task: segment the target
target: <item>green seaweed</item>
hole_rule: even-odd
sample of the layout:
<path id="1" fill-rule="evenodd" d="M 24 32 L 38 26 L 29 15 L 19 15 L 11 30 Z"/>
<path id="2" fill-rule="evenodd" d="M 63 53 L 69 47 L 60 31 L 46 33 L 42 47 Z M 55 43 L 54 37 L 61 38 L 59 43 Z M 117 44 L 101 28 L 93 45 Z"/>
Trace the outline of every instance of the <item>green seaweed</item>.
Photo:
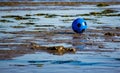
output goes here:
<path id="1" fill-rule="evenodd" d="M 90 12 L 90 15 L 95 15 L 93 16 L 101 15 L 101 13 L 99 12 Z"/>
<path id="2" fill-rule="evenodd" d="M 33 15 L 27 14 L 24 16 L 31 16 Z"/>
<path id="3" fill-rule="evenodd" d="M 0 21 L 1 22 L 5 23 L 8 22 L 14 22 L 12 21 L 3 19 L 1 20 Z"/>
<path id="4" fill-rule="evenodd" d="M 26 23 L 20 23 L 23 24 L 30 25 L 34 25 L 36 23 L 28 22 Z"/>
<path id="5" fill-rule="evenodd" d="M 36 19 L 36 18 L 24 17 L 15 17 L 16 20 L 25 20 L 32 19 Z"/>
<path id="6" fill-rule="evenodd" d="M 90 16 L 90 14 L 79 14 L 76 16 Z"/>
<path id="7" fill-rule="evenodd" d="M 105 23 L 99 22 L 95 22 L 98 24 L 103 24 Z"/>
<path id="8" fill-rule="evenodd" d="M 103 15 L 106 16 L 120 16 L 120 14 L 105 14 L 107 15 Z"/>
<path id="9" fill-rule="evenodd" d="M 5 16 L 0 16 L 3 18 L 13 18 L 20 17 L 22 16 L 14 15 L 7 15 Z"/>
<path id="10" fill-rule="evenodd" d="M 61 15 L 61 17 L 76 17 L 78 15 Z"/>
<path id="11" fill-rule="evenodd" d="M 34 65 L 38 67 L 41 67 L 45 64 L 41 64 L 37 63 L 39 64 L 32 64 L 30 65 Z"/>
<path id="12" fill-rule="evenodd" d="M 86 20 L 93 20 L 95 19 L 87 18 L 83 18 Z"/>
<path id="13" fill-rule="evenodd" d="M 25 28 L 25 26 L 10 26 L 13 28 Z"/>
<path id="14" fill-rule="evenodd" d="M 115 33 L 107 32 L 103 34 L 106 36 L 115 36 Z"/>
<path id="15" fill-rule="evenodd" d="M 54 18 L 59 15 L 53 14 L 49 14 L 39 13 L 37 14 L 33 14 L 36 16 L 45 16 L 45 18 Z"/>
<path id="16" fill-rule="evenodd" d="M 110 6 L 108 4 L 104 3 L 100 3 L 95 6 L 100 7 Z"/>
<path id="17" fill-rule="evenodd" d="M 45 18 L 54 18 L 58 15 L 52 14 L 47 14 L 46 13 Z"/>
<path id="18" fill-rule="evenodd" d="M 106 9 L 100 12 L 91 12 L 88 14 L 80 14 L 76 16 L 91 16 L 89 15 L 98 16 L 120 16 L 120 14 L 109 14 L 112 13 L 118 12 L 118 11 L 110 9 Z"/>
<path id="19" fill-rule="evenodd" d="M 103 14 L 100 12 L 91 12 L 88 14 L 80 14 L 77 16 L 92 16 L 90 15 L 99 16 Z"/>
<path id="20" fill-rule="evenodd" d="M 17 20 L 24 20 L 31 19 L 35 19 L 37 18 L 26 17 L 15 15 L 5 15 L 7 16 L 2 16 L 2 18 L 13 18 Z"/>
<path id="21" fill-rule="evenodd" d="M 53 25 L 35 25 L 35 27 L 56 27 Z"/>
<path id="22" fill-rule="evenodd" d="M 34 14 L 36 16 L 42 16 L 47 15 L 49 14 L 40 13 Z"/>
<path id="23" fill-rule="evenodd" d="M 65 28 L 65 26 L 58 26 L 61 28 Z"/>
<path id="24" fill-rule="evenodd" d="M 113 13 L 118 12 L 118 11 L 110 9 L 105 9 L 107 10 L 104 10 L 100 13 L 104 14 Z"/>
<path id="25" fill-rule="evenodd" d="M 17 66 L 22 67 L 27 65 L 18 64 L 14 64 L 16 65 L 9 65 L 12 66 Z"/>
<path id="26" fill-rule="evenodd" d="M 70 21 L 73 21 L 75 19 L 63 19 L 65 20 L 60 20 L 66 23 Z"/>

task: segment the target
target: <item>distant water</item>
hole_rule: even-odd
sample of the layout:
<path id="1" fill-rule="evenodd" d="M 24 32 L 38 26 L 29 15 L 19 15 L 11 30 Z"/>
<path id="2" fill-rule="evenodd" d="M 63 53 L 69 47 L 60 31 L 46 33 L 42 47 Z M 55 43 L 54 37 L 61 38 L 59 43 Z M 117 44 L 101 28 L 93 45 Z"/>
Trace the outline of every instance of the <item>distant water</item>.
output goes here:
<path id="1" fill-rule="evenodd" d="M 53 1 L 58 2 L 120 2 L 120 0 L 16 0 L 19 1 L 31 1 L 35 2 L 33 1 L 46 2 L 55 2 Z M 15 0 L 0 0 L 2 2 L 13 1 L 17 1 Z"/>

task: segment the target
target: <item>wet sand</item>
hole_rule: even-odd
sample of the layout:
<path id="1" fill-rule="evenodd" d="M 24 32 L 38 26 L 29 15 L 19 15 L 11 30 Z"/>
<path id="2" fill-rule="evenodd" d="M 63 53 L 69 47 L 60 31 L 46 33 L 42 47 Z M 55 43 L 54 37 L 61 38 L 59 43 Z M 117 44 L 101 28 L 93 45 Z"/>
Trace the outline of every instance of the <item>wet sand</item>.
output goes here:
<path id="1" fill-rule="evenodd" d="M 68 30 L 64 29 L 60 30 L 61 29 L 57 30 L 54 30 L 46 32 L 33 32 L 35 33 L 29 32 L 15 32 L 10 34 L 22 35 L 20 34 L 24 35 L 23 34 L 35 35 L 34 38 L 39 38 L 47 40 L 46 43 L 47 45 L 48 41 L 50 44 L 50 42 L 54 44 L 55 43 L 65 43 L 72 44 L 73 47 L 71 47 L 76 49 L 74 50 L 80 51 L 86 51 L 103 52 L 114 52 L 120 49 L 119 46 L 115 48 L 109 47 L 111 48 L 106 47 L 105 44 L 106 42 L 111 43 L 119 43 L 120 41 L 119 36 L 120 38 L 120 28 L 116 27 L 99 27 L 98 26 L 99 30 L 93 29 L 87 29 L 85 33 L 81 34 L 74 33 L 72 30 Z M 12 43 L 10 42 L 15 42 L 15 40 L 13 39 L 2 39 L 0 40 L 1 42 L 0 46 L 3 50 L 1 50 L 0 49 L 1 56 L 0 54 L 0 59 L 11 59 L 13 57 L 18 56 L 24 54 L 37 52 L 35 51 L 42 51 L 54 54 L 56 53 L 56 55 L 61 55 L 65 53 L 62 51 L 57 51 L 51 50 L 52 46 L 51 48 L 48 46 L 44 46 L 44 43 L 43 46 L 39 44 L 35 44 L 34 43 L 37 43 L 35 42 L 31 42 L 35 40 L 33 39 L 28 39 L 27 41 L 27 39 L 23 42 L 16 44 L 18 43 Z M 58 40 L 60 39 L 53 40 L 54 37 L 58 37 L 58 38 L 60 37 L 65 38 L 63 37 L 68 36 L 72 38 L 73 39 L 69 39 L 69 38 L 65 40 L 62 39 Z M 83 50 L 83 47 L 75 47 L 78 45 L 86 47 L 90 47 L 88 48 L 84 48 Z M 68 49 L 66 52 L 66 53 L 70 53 L 69 48 Z M 4 48 L 11 48 L 8 50 L 4 50 L 4 49 Z M 62 48 L 62 45 L 58 45 L 61 46 Z M 23 41 L 22 39 L 21 41 Z M 33 43 L 33 46 L 32 44 L 32 43 Z M 76 51 L 72 51 L 74 52 Z"/>
<path id="2" fill-rule="evenodd" d="M 10 73 L 14 72 L 19 73 L 24 72 L 22 73 L 30 72 L 35 73 L 33 72 L 59 73 L 63 72 L 70 73 L 77 72 L 75 73 L 83 72 L 102 73 L 100 72 L 107 73 L 105 72 L 115 73 L 119 73 L 120 67 L 120 57 L 119 59 L 120 51 L 120 27 L 119 22 L 120 18 L 119 16 L 120 14 L 119 5 L 111 5 L 112 3 L 108 6 L 98 7 L 96 3 L 96 5 L 84 5 L 78 4 L 78 6 L 75 6 L 73 2 L 72 6 L 59 6 L 59 2 L 56 6 L 51 5 L 55 3 L 51 3 L 50 6 L 49 5 L 44 7 L 44 6 L 38 7 L 40 6 L 33 6 L 37 4 L 35 4 L 31 7 L 24 6 L 21 8 L 19 3 L 15 3 L 17 4 L 15 8 L 10 4 L 6 5 L 9 7 L 4 7 L 4 3 L 3 2 L 3 7 L 1 7 L 0 22 L 0 64 L 1 64 L 0 68 L 1 72 L 6 73 Z M 77 17 L 81 17 L 85 19 L 88 25 L 88 29 L 82 34 L 78 34 L 74 32 L 71 28 L 71 24 L 74 19 L 79 18 Z M 56 69 L 54 70 L 50 70 L 54 68 Z M 66 4 L 71 5 L 71 2 L 70 4 Z M 22 71 L 20 70 L 23 69 Z"/>

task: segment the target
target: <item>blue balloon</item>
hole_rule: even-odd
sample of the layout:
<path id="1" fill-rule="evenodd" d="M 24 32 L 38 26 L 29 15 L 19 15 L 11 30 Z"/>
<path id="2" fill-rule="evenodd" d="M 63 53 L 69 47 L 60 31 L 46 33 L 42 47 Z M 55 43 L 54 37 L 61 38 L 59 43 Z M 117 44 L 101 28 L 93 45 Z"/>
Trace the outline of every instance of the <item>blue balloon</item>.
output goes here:
<path id="1" fill-rule="evenodd" d="M 78 33 L 82 33 L 87 29 L 87 25 L 86 21 L 82 18 L 78 18 L 74 20 L 72 24 L 72 28 L 74 32 Z"/>

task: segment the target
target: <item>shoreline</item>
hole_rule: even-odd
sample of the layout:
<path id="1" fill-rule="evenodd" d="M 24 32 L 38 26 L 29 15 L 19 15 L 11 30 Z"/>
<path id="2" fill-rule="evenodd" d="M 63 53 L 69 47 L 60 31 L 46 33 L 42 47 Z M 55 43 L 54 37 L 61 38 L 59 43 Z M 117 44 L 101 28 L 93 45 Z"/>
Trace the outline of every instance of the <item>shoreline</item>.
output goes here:
<path id="1" fill-rule="evenodd" d="M 83 5 L 95 5 L 100 3 L 109 4 L 115 5 L 116 4 L 120 4 L 120 2 L 0 2 L 0 6 L 21 6 L 19 5 L 31 6 L 44 5 L 53 5 L 58 6 L 56 5 L 61 6 L 70 6 Z"/>

